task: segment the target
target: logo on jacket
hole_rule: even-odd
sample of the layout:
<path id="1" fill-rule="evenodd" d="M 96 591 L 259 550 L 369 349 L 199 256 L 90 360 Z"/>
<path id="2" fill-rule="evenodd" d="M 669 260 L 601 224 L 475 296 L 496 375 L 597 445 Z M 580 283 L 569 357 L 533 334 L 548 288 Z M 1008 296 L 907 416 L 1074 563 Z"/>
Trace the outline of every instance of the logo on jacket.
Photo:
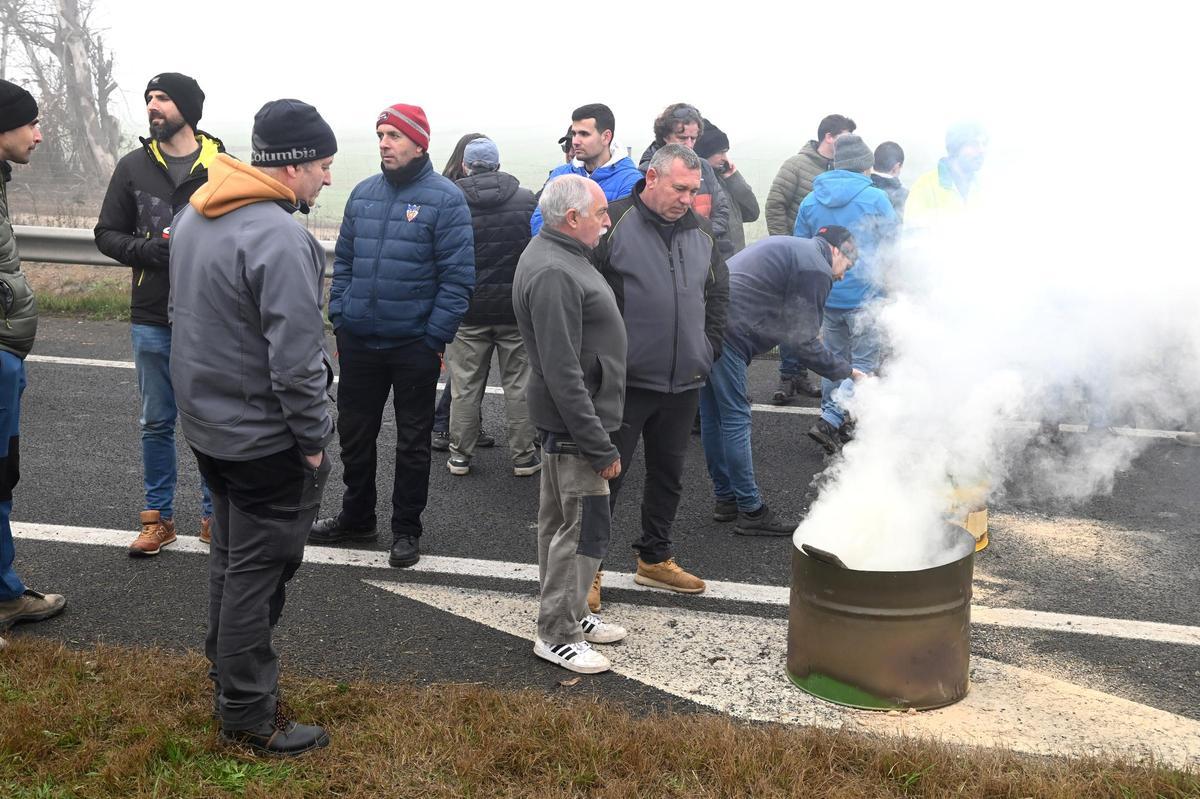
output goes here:
<path id="1" fill-rule="evenodd" d="M 418 204 L 407 204 L 406 217 L 408 222 L 414 221 L 418 216 L 421 206 Z"/>

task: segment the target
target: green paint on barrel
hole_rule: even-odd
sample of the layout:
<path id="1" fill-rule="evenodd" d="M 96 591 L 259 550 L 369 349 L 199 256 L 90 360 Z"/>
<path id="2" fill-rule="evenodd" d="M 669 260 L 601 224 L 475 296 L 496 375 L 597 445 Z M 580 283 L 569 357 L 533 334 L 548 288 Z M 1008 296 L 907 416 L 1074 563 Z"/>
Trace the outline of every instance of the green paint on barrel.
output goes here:
<path id="1" fill-rule="evenodd" d="M 813 673 L 804 679 L 790 673 L 788 675 L 793 684 L 808 693 L 830 702 L 859 709 L 878 710 L 904 709 L 906 706 L 880 699 L 857 687 L 825 675 Z"/>

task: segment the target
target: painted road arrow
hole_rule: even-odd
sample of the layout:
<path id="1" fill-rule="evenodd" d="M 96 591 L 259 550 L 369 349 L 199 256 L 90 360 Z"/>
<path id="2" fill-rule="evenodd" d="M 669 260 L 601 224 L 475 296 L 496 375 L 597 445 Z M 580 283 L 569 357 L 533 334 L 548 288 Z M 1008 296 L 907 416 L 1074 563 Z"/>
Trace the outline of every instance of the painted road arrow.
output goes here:
<path id="1" fill-rule="evenodd" d="M 933 738 L 951 743 L 1001 747 L 1032 753 L 1073 756 L 1108 754 L 1137 760 L 1152 759 L 1183 768 L 1200 768 L 1200 722 L 1017 667 L 979 657 L 971 658 L 971 690 L 966 698 L 950 707 L 913 714 L 882 713 L 842 708 L 811 697 L 790 684 L 785 673 L 787 620 L 639 605 L 606 603 L 606 617 L 630 630 L 627 641 L 605 649 L 617 673 L 704 706 L 749 720 L 840 727 L 858 731 Z M 536 596 L 456 587 L 368 580 L 372 586 L 530 641 L 535 633 Z"/>

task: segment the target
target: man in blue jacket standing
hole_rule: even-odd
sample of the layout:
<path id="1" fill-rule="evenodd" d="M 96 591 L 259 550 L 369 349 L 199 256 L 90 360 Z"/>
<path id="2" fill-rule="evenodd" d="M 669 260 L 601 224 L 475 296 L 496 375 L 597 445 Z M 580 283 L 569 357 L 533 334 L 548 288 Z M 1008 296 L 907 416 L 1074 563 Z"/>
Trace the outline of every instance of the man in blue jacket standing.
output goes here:
<path id="1" fill-rule="evenodd" d="M 898 220 L 888 196 L 872 184 L 870 173 L 874 164 L 874 154 L 858 135 L 847 133 L 835 139 L 833 169 L 814 178 L 812 192 L 802 200 L 795 224 L 794 235 L 810 239 L 824 226 L 840 226 L 849 229 L 858 247 L 859 256 L 854 270 L 833 287 L 826 302 L 821 340 L 836 355 L 850 361 L 853 368 L 868 374 L 877 371 L 880 353 L 877 329 L 866 306 L 879 296 L 881 287 L 880 265 L 895 237 Z M 809 431 L 809 436 L 829 454 L 835 454 L 850 435 L 845 429 L 846 414 L 833 396 L 836 388 L 853 389 L 848 379 L 836 384 L 828 378 L 822 378 L 822 415 Z"/>
<path id="2" fill-rule="evenodd" d="M 390 565 L 408 567 L 419 561 L 418 540 L 422 533 L 421 515 L 427 503 L 434 402 L 442 352 L 455 335 L 474 288 L 474 244 L 470 211 L 461 189 L 433 169 L 428 156 L 429 126 L 424 112 L 419 106 L 396 104 L 379 113 L 376 126 L 383 172 L 358 183 L 348 199 L 336 247 L 328 314 L 336 335 L 341 368 L 338 396 L 338 427 L 346 488 L 340 513 L 314 523 L 309 542 L 334 545 L 376 539 L 376 443 L 389 393 L 394 392 L 396 459 L 392 496 Z"/>
<path id="3" fill-rule="evenodd" d="M 610 108 L 604 104 L 594 103 L 582 106 L 573 111 L 570 129 L 570 146 L 574 154 L 574 159 L 551 170 L 547 183 L 560 175 L 575 174 L 598 182 L 609 202 L 628 196 L 642 176 L 641 171 L 614 141 L 615 118 Z M 534 211 L 531 221 L 531 232 L 536 237 L 543 223 L 540 209 Z"/>

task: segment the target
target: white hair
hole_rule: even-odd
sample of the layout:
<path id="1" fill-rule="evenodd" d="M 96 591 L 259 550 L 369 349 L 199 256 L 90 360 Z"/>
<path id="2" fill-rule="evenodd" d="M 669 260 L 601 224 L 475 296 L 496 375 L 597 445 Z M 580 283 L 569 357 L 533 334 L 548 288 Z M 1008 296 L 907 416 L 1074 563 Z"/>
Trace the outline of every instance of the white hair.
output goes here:
<path id="1" fill-rule="evenodd" d="M 542 213 L 544 224 L 553 227 L 560 227 L 566 220 L 568 211 L 573 209 L 586 218 L 591 212 L 593 203 L 590 185 L 594 182 L 579 175 L 569 174 L 559 177 L 549 182 L 543 190 L 538 206 Z"/>

